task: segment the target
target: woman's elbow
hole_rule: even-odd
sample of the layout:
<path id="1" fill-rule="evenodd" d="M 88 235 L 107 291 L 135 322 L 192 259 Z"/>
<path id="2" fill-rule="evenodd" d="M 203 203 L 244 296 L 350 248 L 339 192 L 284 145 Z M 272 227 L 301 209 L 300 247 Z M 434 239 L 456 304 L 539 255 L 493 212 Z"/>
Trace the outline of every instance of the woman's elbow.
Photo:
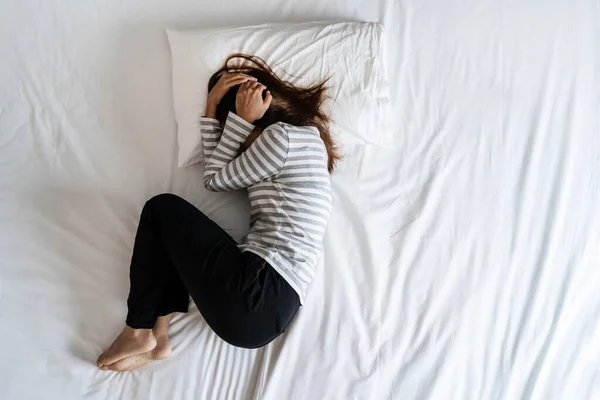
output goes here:
<path id="1" fill-rule="evenodd" d="M 207 191 L 217 192 L 219 191 L 217 187 L 215 187 L 214 182 L 212 179 L 204 179 L 204 181 L 203 181 L 205 189 L 209 190 Z"/>

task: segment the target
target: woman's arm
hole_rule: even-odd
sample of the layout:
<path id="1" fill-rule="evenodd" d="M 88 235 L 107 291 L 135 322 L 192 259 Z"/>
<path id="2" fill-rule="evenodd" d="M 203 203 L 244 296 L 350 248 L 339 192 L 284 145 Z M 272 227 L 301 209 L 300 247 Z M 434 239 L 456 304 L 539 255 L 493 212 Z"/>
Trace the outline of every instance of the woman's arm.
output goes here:
<path id="1" fill-rule="evenodd" d="M 207 160 L 211 158 L 213 152 L 217 146 L 222 135 L 222 131 L 220 126 L 219 121 L 213 118 L 205 117 L 200 117 L 200 126 L 202 145 L 204 160 Z"/>
<path id="2" fill-rule="evenodd" d="M 256 78 L 242 73 L 224 73 L 210 90 L 207 97 L 206 116 L 200 119 L 200 128 L 204 159 L 207 160 L 210 158 L 220 139 L 222 131 L 216 116 L 216 110 L 218 105 L 227 92 L 233 87 L 248 82 L 256 82 Z"/>
<path id="3" fill-rule="evenodd" d="M 238 157 L 238 152 L 242 144 L 253 130 L 254 126 L 235 114 L 229 113 L 220 141 L 212 153 L 211 157 L 207 159 L 204 176 L 204 184 L 207 189 L 213 191 L 229 191 L 241 189 L 262 181 L 280 172 L 284 165 L 287 158 L 289 144 L 287 131 L 278 125 L 269 126 L 248 149 Z"/>

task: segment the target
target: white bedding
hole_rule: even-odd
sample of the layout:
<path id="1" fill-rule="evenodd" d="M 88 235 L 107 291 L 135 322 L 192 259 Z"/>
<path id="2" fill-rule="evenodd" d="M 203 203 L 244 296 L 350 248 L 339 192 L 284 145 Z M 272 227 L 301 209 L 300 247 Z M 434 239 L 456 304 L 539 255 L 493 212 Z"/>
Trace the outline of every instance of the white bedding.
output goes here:
<path id="1" fill-rule="evenodd" d="M 339 23 L 309 22 L 299 24 L 287 23 L 265 24 L 234 28 L 217 29 L 213 28 L 176 30 L 167 30 L 172 58 L 173 95 L 178 141 L 178 167 L 190 165 L 202 159 L 202 148 L 199 134 L 199 121 L 205 110 L 207 93 L 207 83 L 212 75 L 221 67 L 228 56 L 234 53 L 252 54 L 261 58 L 282 78 L 295 85 L 307 87 L 325 81 L 330 89 L 323 105 L 324 110 L 330 117 L 330 129 L 339 144 L 357 144 L 394 145 L 397 136 L 391 126 L 391 108 L 388 83 L 385 74 L 381 25 L 370 22 L 345 22 Z"/>
<path id="2" fill-rule="evenodd" d="M 7 0 L 0 3 L 0 382 L 0 399 L 595 399 L 600 397 L 600 130 L 600 15 L 597 1 L 427 0 L 238 1 L 146 0 L 35 1 Z M 286 335 L 264 349 L 253 351 L 232 348 L 213 336 L 196 311 L 177 317 L 172 326 L 173 357 L 132 373 L 120 374 L 97 371 L 92 362 L 121 329 L 128 287 L 127 270 L 136 224 L 144 200 L 154 194 L 170 190 L 190 200 L 239 238 L 243 234 L 248 210 L 243 194 L 211 194 L 200 188 L 200 166 L 177 170 L 169 49 L 164 29 L 310 20 L 371 20 L 384 23 L 399 148 L 348 145 L 345 158 L 333 180 L 335 209 L 326 238 L 325 268 L 319 271 L 306 304 Z"/>

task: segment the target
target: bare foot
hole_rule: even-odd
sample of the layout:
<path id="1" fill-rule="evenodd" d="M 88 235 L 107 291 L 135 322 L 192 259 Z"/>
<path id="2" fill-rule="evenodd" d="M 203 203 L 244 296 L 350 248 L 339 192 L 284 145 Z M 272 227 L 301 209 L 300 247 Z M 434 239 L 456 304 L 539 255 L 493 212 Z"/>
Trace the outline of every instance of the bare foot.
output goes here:
<path id="1" fill-rule="evenodd" d="M 104 370 L 121 371 L 130 371 L 141 367 L 155 360 L 163 360 L 167 358 L 171 355 L 172 351 L 168 334 L 168 327 L 174 313 L 172 313 L 166 316 L 159 317 L 153 331 L 153 333 L 157 341 L 156 347 L 150 351 L 142 354 L 133 355 L 120 360 L 112 364 L 103 366 L 100 368 Z"/>
<path id="2" fill-rule="evenodd" d="M 100 368 L 104 370 L 121 371 L 130 371 L 141 367 L 155 360 L 163 360 L 167 358 L 171 355 L 172 351 L 170 344 L 169 338 L 166 334 L 162 336 L 157 336 L 157 346 L 152 350 L 146 353 L 134 355 L 120 360 L 110 365 L 105 365 Z"/>
<path id="3" fill-rule="evenodd" d="M 150 351 L 156 347 L 157 341 L 151 329 L 134 329 L 126 325 L 123 330 L 108 349 L 97 359 L 97 366 L 100 368 L 114 363 L 127 357 L 145 353 Z"/>

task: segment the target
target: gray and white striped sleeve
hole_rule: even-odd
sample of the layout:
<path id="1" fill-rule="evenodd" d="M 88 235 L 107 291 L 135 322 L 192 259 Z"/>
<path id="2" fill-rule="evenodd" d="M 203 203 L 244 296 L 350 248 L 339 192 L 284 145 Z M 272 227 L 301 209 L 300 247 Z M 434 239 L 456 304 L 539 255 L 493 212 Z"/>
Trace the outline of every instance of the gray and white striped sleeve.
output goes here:
<path id="1" fill-rule="evenodd" d="M 205 169 L 204 184 L 207 189 L 213 191 L 230 191 L 242 189 L 264 180 L 276 174 L 281 171 L 287 159 L 289 144 L 287 131 L 279 125 L 273 125 L 267 128 L 246 151 L 236 158 L 240 146 L 255 127 L 234 114 L 230 113 L 219 144 L 208 161 Z M 245 125 L 239 123 L 238 119 L 242 121 Z"/>
<path id="2" fill-rule="evenodd" d="M 200 117 L 200 126 L 202 145 L 204 160 L 207 160 L 211 157 L 214 150 L 219 142 L 222 132 L 219 122 L 217 119 L 206 117 Z"/>

